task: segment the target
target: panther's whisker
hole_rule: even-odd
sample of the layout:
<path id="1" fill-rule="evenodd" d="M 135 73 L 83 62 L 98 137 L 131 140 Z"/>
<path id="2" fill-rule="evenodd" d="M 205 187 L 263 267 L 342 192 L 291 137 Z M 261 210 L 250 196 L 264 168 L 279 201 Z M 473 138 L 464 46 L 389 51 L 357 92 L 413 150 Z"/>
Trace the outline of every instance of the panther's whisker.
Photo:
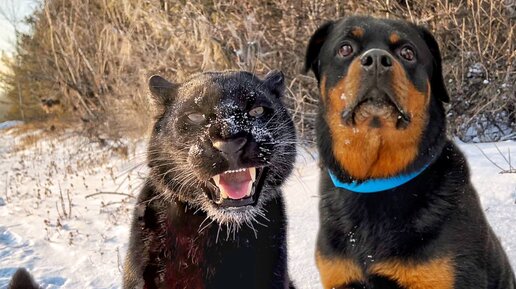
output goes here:
<path id="1" fill-rule="evenodd" d="M 199 226 L 199 230 L 198 231 L 199 233 L 203 231 L 203 230 L 207 228 L 214 222 L 215 222 L 215 219 L 212 219 L 208 216 L 206 216 L 206 217 L 201 223 Z M 206 220 L 210 219 L 211 221 L 203 227 L 202 226 L 205 222 Z"/>

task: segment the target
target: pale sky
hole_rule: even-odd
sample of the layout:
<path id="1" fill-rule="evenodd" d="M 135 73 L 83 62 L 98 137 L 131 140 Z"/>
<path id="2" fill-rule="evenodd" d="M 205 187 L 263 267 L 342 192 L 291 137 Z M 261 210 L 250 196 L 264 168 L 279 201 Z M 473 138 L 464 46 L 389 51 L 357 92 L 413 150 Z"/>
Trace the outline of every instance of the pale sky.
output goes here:
<path id="1" fill-rule="evenodd" d="M 8 15 L 8 17 L 15 17 L 18 21 L 19 29 L 23 31 L 27 31 L 27 27 L 22 24 L 21 22 L 26 16 L 30 14 L 37 5 L 40 0 L 0 0 L 0 9 Z M 0 51 L 13 52 L 15 39 L 14 28 L 9 21 L 8 22 L 0 12 Z"/>

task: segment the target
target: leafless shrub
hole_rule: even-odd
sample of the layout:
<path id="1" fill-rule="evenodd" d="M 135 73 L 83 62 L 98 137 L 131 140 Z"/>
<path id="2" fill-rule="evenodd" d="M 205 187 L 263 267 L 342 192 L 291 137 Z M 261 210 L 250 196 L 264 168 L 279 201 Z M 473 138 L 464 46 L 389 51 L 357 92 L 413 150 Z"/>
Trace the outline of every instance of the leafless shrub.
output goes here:
<path id="1" fill-rule="evenodd" d="M 511 152 L 509 147 L 506 154 L 502 152 L 496 144 L 494 144 L 495 147 L 498 153 L 502 158 L 505 163 L 505 164 L 497 162 L 496 162 L 491 158 L 480 148 L 478 148 L 484 157 L 493 165 L 499 169 L 500 169 L 500 174 L 512 173 L 516 173 L 516 169 L 512 163 L 511 156 Z"/>
<path id="2" fill-rule="evenodd" d="M 318 102 L 317 86 L 313 76 L 301 74 L 307 40 L 317 27 L 325 21 L 352 14 L 370 14 L 383 17 L 408 19 L 432 29 L 441 44 L 446 78 L 452 99 L 448 112 L 451 132 L 466 141 L 496 140 L 513 136 L 516 129 L 515 102 L 516 58 L 514 35 L 514 0 L 438 0 L 434 1 L 396 0 L 335 1 L 321 0 L 287 0 L 269 1 L 247 0 L 184 1 L 170 0 L 107 0 L 70 1 L 48 0 L 26 21 L 34 27 L 31 35 L 19 35 L 17 58 L 9 64 L 14 73 L 2 75 L 9 88 L 8 96 L 14 100 L 18 98 L 16 84 L 21 82 L 23 95 L 38 99 L 59 101 L 64 110 L 55 113 L 78 116 L 89 135 L 116 138 L 126 134 L 140 135 L 148 126 L 152 112 L 147 100 L 146 78 L 151 74 L 158 72 L 179 82 L 187 75 L 203 70 L 244 69 L 263 74 L 273 68 L 282 69 L 288 77 L 287 102 L 304 139 L 313 139 L 313 125 Z"/>

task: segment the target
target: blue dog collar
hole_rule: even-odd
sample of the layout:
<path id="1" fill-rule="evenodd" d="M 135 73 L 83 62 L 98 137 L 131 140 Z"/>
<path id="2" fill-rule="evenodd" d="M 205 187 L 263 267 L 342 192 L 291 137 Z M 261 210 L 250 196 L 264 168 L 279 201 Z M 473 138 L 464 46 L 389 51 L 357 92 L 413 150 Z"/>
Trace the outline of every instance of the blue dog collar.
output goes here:
<path id="1" fill-rule="evenodd" d="M 329 170 L 328 171 L 329 175 L 333 182 L 336 187 L 341 188 L 357 193 L 374 193 L 391 189 L 398 187 L 408 182 L 416 177 L 422 173 L 430 164 L 426 164 L 421 170 L 409 174 L 394 176 L 394 177 L 378 179 L 372 179 L 361 182 L 354 181 L 350 183 L 345 183 L 341 181 Z"/>

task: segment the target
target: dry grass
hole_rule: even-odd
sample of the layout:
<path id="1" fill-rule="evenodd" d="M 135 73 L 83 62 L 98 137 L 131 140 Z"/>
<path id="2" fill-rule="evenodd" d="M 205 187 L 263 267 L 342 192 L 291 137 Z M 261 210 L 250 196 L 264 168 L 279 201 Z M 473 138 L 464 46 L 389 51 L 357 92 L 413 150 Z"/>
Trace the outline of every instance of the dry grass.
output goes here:
<path id="1" fill-rule="evenodd" d="M 69 119 L 55 117 L 39 121 L 34 121 L 25 123 L 6 129 L 5 132 L 16 139 L 14 146 L 11 150 L 11 152 L 18 152 L 27 150 L 37 146 L 40 141 L 45 140 L 53 140 L 58 139 L 66 135 L 67 132 L 81 133 L 77 126 Z"/>
<path id="2" fill-rule="evenodd" d="M 17 136 L 22 135 L 33 132 L 38 130 L 46 132 L 48 134 L 50 134 L 61 131 L 64 131 L 71 128 L 77 127 L 73 124 L 71 119 L 59 118 L 49 118 L 39 121 L 34 121 L 25 123 L 6 129 L 6 131 L 12 135 Z"/>
<path id="3" fill-rule="evenodd" d="M 17 142 L 15 146 L 12 151 L 14 152 L 18 152 L 24 150 L 34 147 L 44 136 L 40 133 L 32 133 L 21 137 Z"/>
<path id="4" fill-rule="evenodd" d="M 140 135 L 148 128 L 151 111 L 147 98 L 146 81 L 149 75 L 158 72 L 171 79 L 181 81 L 185 76 L 202 70 L 243 69 L 262 74 L 273 68 L 282 69 L 287 76 L 287 100 L 302 136 L 311 140 L 318 99 L 315 80 L 312 76 L 301 74 L 307 40 L 317 27 L 326 20 L 335 19 L 352 14 L 370 14 L 383 17 L 407 19 L 428 27 L 435 33 L 442 47 L 445 73 L 452 99 L 449 111 L 451 132 L 467 140 L 467 132 L 472 130 L 483 139 L 502 137 L 516 132 L 515 109 L 516 56 L 514 36 L 516 0 L 423 0 L 367 0 L 363 1 L 293 0 L 264 1 L 252 0 L 241 1 L 111 0 L 68 1 L 46 0 L 40 10 L 29 20 L 36 32 L 31 36 L 20 36 L 19 43 L 21 62 L 12 64 L 16 73 L 11 78 L 11 98 L 16 98 L 16 80 L 38 88 L 31 96 L 48 99 L 48 94 L 58 99 L 64 114 L 73 115 L 90 128 L 86 133 L 101 138 L 117 138 L 127 134 Z"/>

